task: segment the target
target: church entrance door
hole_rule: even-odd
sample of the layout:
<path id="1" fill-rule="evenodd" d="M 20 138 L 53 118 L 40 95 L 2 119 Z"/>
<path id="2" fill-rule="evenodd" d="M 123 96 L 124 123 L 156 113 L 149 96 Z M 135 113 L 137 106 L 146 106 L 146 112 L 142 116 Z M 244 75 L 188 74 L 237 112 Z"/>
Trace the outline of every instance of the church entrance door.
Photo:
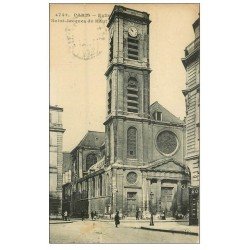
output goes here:
<path id="1" fill-rule="evenodd" d="M 137 192 L 128 192 L 127 195 L 127 216 L 130 217 L 135 217 L 136 215 L 136 209 L 138 209 L 137 198 Z"/>
<path id="2" fill-rule="evenodd" d="M 173 187 L 162 187 L 161 190 L 161 210 L 165 212 L 165 216 L 167 217 L 171 217 L 172 215 L 171 211 L 170 210 L 172 205 L 173 195 Z"/>

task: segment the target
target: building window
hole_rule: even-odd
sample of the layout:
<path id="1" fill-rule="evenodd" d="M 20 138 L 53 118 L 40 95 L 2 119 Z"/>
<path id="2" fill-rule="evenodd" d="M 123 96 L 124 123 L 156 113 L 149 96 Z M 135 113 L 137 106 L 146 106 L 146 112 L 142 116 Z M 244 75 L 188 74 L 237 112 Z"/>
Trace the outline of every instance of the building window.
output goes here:
<path id="1" fill-rule="evenodd" d="M 136 158 L 137 139 L 137 131 L 134 127 L 130 127 L 127 132 L 127 156 L 130 158 Z"/>
<path id="2" fill-rule="evenodd" d="M 110 78 L 109 82 L 109 86 L 108 99 L 108 114 L 112 113 L 111 112 L 112 97 L 112 81 Z"/>
<path id="3" fill-rule="evenodd" d="M 136 197 L 137 193 L 135 192 L 128 192 L 127 195 L 127 199 L 136 199 Z"/>
<path id="4" fill-rule="evenodd" d="M 138 83 L 136 79 L 137 78 L 132 77 L 130 78 L 129 78 L 127 90 L 127 108 L 128 112 L 137 113 L 138 113 L 139 98 L 138 97 Z"/>
<path id="5" fill-rule="evenodd" d="M 87 172 L 89 168 L 97 162 L 97 158 L 95 154 L 91 153 L 92 154 L 87 155 L 86 160 L 86 170 Z"/>
<path id="6" fill-rule="evenodd" d="M 130 172 L 128 173 L 126 178 L 128 183 L 131 184 L 135 184 L 137 180 L 137 174 L 134 172 Z"/>
<path id="7" fill-rule="evenodd" d="M 139 42 L 137 38 L 128 37 L 128 57 L 129 59 L 138 60 L 139 50 Z"/>
<path id="8" fill-rule="evenodd" d="M 113 58 L 113 36 L 110 40 L 110 44 L 109 49 L 110 47 L 109 56 L 109 62 L 111 62 Z"/>
<path id="9" fill-rule="evenodd" d="M 153 116 L 154 120 L 161 121 L 162 121 L 162 112 L 157 111 L 155 112 L 154 112 Z"/>

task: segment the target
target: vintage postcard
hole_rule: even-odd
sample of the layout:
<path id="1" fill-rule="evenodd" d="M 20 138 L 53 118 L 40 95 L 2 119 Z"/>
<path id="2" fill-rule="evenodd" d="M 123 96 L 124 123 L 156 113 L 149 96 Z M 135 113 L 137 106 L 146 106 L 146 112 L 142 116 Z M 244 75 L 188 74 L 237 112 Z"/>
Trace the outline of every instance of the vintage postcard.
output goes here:
<path id="1" fill-rule="evenodd" d="M 200 17 L 199 3 L 188 4 L 50 4 L 50 99 L 49 114 L 50 151 L 49 174 L 50 178 L 49 193 L 49 215 L 50 243 L 199 243 L 199 221 L 200 208 L 199 204 L 200 142 Z"/>

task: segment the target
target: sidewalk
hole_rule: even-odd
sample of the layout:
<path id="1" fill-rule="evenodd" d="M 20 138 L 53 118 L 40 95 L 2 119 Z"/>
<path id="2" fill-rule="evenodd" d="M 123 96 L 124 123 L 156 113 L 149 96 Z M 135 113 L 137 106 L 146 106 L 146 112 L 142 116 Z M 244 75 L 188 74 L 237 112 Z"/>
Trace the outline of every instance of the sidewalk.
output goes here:
<path id="1" fill-rule="evenodd" d="M 181 220 L 177 220 L 173 218 L 166 218 L 166 220 L 154 219 L 154 226 L 149 226 L 150 222 L 149 219 L 136 220 L 135 218 L 128 218 L 124 219 L 119 220 L 124 227 L 141 229 L 146 230 L 158 231 L 165 232 L 183 234 L 199 236 L 199 226 L 189 226 L 189 224 L 188 220 L 184 219 Z M 98 221 L 105 222 L 113 222 L 113 220 L 102 219 Z"/>
<path id="2" fill-rule="evenodd" d="M 145 225 L 141 226 L 141 229 L 148 230 L 166 232 L 183 234 L 194 235 L 198 236 L 199 234 L 199 226 L 189 226 L 188 223 L 172 222 L 165 224 L 167 223 L 163 223 L 155 221 L 154 222 L 154 226 Z"/>
<path id="3" fill-rule="evenodd" d="M 136 223 L 145 222 L 149 222 L 149 218 L 147 219 L 143 219 L 137 220 L 133 217 L 128 217 L 124 219 L 119 220 L 122 222 L 138 222 Z M 164 223 L 169 222 L 176 222 L 176 219 L 172 218 L 166 218 L 166 220 L 156 219 L 153 220 L 156 222 L 160 222 Z M 99 221 L 104 222 L 110 222 L 115 220 L 113 219 L 98 219 Z M 186 219 L 181 219 L 183 220 L 178 220 L 178 222 L 188 222 L 188 220 Z"/>

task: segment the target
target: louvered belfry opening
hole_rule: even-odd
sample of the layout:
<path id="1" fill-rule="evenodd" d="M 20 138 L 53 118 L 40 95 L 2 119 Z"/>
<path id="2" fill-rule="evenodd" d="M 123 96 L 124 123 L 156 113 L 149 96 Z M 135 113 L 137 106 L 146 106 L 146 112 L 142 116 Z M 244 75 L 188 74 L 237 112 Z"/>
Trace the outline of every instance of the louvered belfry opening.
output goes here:
<path id="1" fill-rule="evenodd" d="M 138 92 L 138 87 L 137 80 L 133 77 L 129 79 L 129 81 L 127 89 L 127 111 L 130 112 L 134 113 L 138 113 L 139 109 L 138 107 L 139 103 Z"/>
<path id="2" fill-rule="evenodd" d="M 109 62 L 111 62 L 113 58 L 113 36 L 110 40 L 109 53 Z"/>
<path id="3" fill-rule="evenodd" d="M 135 38 L 129 37 L 128 40 L 128 57 L 129 59 L 138 60 L 139 50 L 138 43 L 139 43 L 137 38 Z"/>
<path id="4" fill-rule="evenodd" d="M 112 113 L 111 112 L 111 108 L 112 98 L 112 81 L 110 78 L 109 85 L 108 100 L 108 114 Z"/>

